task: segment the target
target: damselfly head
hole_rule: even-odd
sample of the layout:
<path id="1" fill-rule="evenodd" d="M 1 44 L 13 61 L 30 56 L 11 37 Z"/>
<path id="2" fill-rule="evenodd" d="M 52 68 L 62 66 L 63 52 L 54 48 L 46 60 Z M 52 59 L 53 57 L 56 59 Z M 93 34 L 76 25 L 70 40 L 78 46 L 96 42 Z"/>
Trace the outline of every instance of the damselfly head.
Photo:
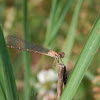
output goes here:
<path id="1" fill-rule="evenodd" d="M 59 54 L 61 58 L 64 58 L 65 53 L 63 52 L 62 52 Z"/>

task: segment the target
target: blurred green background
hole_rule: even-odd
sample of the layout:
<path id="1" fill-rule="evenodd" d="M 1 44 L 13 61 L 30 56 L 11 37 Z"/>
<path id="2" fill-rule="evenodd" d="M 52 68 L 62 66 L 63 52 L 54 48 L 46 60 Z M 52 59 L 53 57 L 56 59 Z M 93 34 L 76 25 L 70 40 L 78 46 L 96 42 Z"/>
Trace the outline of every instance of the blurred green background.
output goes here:
<path id="1" fill-rule="evenodd" d="M 65 51 L 67 47 L 66 43 L 68 43 L 67 39 L 65 38 L 73 36 L 72 37 L 69 41 L 69 51 L 69 55 L 65 53 L 65 58 L 63 62 L 67 67 L 68 72 L 70 73 L 75 64 L 76 61 L 90 32 L 96 19 L 100 12 L 100 1 L 98 0 L 85 0 L 80 4 L 80 8 L 76 10 L 76 6 L 79 1 L 77 0 L 73 0 L 68 10 L 64 16 L 64 18 L 62 22 L 57 31 L 56 31 L 54 36 L 52 35 L 57 26 L 63 11 L 63 9 L 65 5 L 68 0 L 61 0 L 63 1 L 58 0 L 58 3 L 55 9 L 57 10 L 54 17 L 53 16 L 53 20 L 50 20 L 53 10 L 51 9 L 53 4 L 52 2 L 55 0 L 27 0 L 26 4 L 27 6 L 27 10 L 25 13 L 24 10 L 25 0 L 0 0 L 0 25 L 2 26 L 5 38 L 8 35 L 13 35 L 22 38 L 24 37 L 25 40 L 41 45 L 47 48 L 52 49 L 57 52 L 60 53 L 61 51 Z M 16 80 L 17 87 L 20 100 L 25 100 L 25 95 L 27 99 L 28 100 L 56 100 L 56 96 L 57 76 L 57 69 L 56 67 L 52 67 L 52 64 L 54 59 L 50 57 L 45 56 L 45 57 L 35 53 L 29 52 L 31 53 L 26 54 L 28 57 L 28 68 L 25 69 L 24 64 L 25 66 L 25 58 L 23 61 L 23 51 L 12 49 L 8 49 L 11 61 L 13 68 L 14 75 Z M 90 66 L 75 95 L 73 99 L 76 100 L 100 100 L 100 90 L 100 86 L 96 85 L 95 81 L 99 76 L 98 80 L 100 81 L 100 47 L 90 65 Z M 71 32 L 69 32 L 71 25 L 74 27 L 72 34 L 66 35 Z M 24 86 L 25 82 L 30 84 L 25 84 L 30 86 L 25 89 Z M 22 36 L 24 32 L 28 32 L 26 36 Z M 26 75 L 28 72 L 27 78 L 24 77 L 26 72 Z M 53 27 L 50 27 L 50 21 L 52 22 L 51 26 Z M 75 14 L 75 8 L 77 13 Z M 77 17 L 75 21 L 75 16 Z M 26 26 L 25 25 L 24 27 L 25 23 L 27 23 Z M 28 79 L 30 80 L 26 81 L 24 81 Z M 96 89 L 99 90 L 99 91 L 96 91 Z M 25 92 L 30 91 L 27 93 Z M 26 89 L 28 88 L 29 90 Z"/>

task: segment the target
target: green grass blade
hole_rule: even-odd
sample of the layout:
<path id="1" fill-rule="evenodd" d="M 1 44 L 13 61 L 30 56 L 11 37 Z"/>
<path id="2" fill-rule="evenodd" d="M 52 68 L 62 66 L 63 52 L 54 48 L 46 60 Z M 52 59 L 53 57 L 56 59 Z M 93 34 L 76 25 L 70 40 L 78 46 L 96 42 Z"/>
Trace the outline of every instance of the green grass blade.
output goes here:
<path id="1" fill-rule="evenodd" d="M 63 7 L 65 3 L 64 4 L 64 0 L 63 1 L 61 0 L 57 3 L 57 5 L 54 17 L 53 19 L 52 28 L 51 32 L 54 30 L 55 26 L 56 25 L 58 21 Z"/>
<path id="2" fill-rule="evenodd" d="M 0 51 L 1 65 L 2 71 L 3 81 L 5 89 L 5 93 L 6 93 L 7 100 L 18 100 L 17 87 L 16 89 L 15 81 L 12 68 L 11 65 L 9 57 L 6 46 L 4 39 L 3 32 L 1 28 L 1 25 L 0 28 Z"/>
<path id="3" fill-rule="evenodd" d="M 4 93 L 1 86 L 1 81 L 0 84 L 0 99 L 3 100 L 7 100 L 5 95 L 4 94 Z"/>
<path id="4" fill-rule="evenodd" d="M 24 68 L 24 100 L 29 100 L 30 98 L 30 82 L 29 84 L 30 80 L 30 60 L 29 53 L 27 52 L 23 52 Z M 28 31 L 27 18 L 27 0 L 23 0 L 23 14 L 24 12 L 23 17 L 23 36 L 24 40 L 28 41 Z"/>
<path id="5" fill-rule="evenodd" d="M 53 29 L 55 29 L 50 33 L 48 34 L 48 38 L 46 38 L 45 43 L 46 46 L 48 46 L 50 42 L 55 36 L 57 33 L 57 32 L 59 29 L 61 25 L 66 14 L 69 8 L 74 0 L 68 0 L 65 5 L 65 7 L 64 7 L 60 16 L 57 23 Z"/>
<path id="6" fill-rule="evenodd" d="M 87 40 L 85 46 L 84 46 L 82 51 L 77 61 L 73 70 L 74 71 L 72 71 L 67 83 L 60 99 L 61 100 L 72 100 L 73 96 L 75 93 L 82 79 L 85 74 L 86 71 L 89 66 L 90 63 L 94 56 L 94 53 L 95 55 L 97 49 L 98 49 L 100 42 L 100 14 L 97 19 L 95 25 L 94 23 L 94 27 L 93 27 Z"/>
<path id="7" fill-rule="evenodd" d="M 66 64 L 68 62 L 71 52 L 74 42 L 75 38 L 76 29 L 78 21 L 79 14 L 81 6 L 83 0 L 78 0 L 75 10 L 73 15 L 72 20 L 69 31 L 67 37 L 65 41 L 64 47 L 62 51 L 64 51 L 65 55 L 66 55 L 63 60 L 64 64 Z"/>
<path id="8" fill-rule="evenodd" d="M 2 73 L 0 73 L 0 99 L 3 100 L 7 100 L 4 88 L 4 85 L 2 77 Z"/>
<path id="9" fill-rule="evenodd" d="M 46 35 L 46 39 L 48 39 L 49 35 L 49 33 L 50 33 L 52 29 L 52 25 L 54 20 L 53 21 L 55 13 L 58 0 L 53 0 L 52 2 L 52 6 L 50 15 L 50 19 L 47 29 Z"/>

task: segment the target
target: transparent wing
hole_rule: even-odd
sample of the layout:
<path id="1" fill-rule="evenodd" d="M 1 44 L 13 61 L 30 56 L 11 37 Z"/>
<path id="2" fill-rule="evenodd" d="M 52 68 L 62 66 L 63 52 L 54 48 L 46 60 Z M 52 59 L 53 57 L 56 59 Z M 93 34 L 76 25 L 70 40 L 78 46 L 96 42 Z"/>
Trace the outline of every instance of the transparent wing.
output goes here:
<path id="1" fill-rule="evenodd" d="M 5 38 L 7 47 L 12 48 L 20 49 L 21 50 L 30 51 L 42 54 L 47 54 L 50 50 L 36 44 L 32 43 L 30 43 L 19 38 L 14 36 L 9 35 Z M 24 48 L 24 46 L 25 46 L 25 47 Z"/>

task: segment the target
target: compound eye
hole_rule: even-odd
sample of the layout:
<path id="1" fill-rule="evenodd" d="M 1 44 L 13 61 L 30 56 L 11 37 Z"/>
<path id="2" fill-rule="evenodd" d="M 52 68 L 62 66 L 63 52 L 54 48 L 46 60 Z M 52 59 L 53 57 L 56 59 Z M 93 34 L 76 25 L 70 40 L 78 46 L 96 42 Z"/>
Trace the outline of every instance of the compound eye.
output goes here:
<path id="1" fill-rule="evenodd" d="M 61 58 L 64 58 L 65 53 L 63 52 L 61 53 L 60 54 Z"/>

